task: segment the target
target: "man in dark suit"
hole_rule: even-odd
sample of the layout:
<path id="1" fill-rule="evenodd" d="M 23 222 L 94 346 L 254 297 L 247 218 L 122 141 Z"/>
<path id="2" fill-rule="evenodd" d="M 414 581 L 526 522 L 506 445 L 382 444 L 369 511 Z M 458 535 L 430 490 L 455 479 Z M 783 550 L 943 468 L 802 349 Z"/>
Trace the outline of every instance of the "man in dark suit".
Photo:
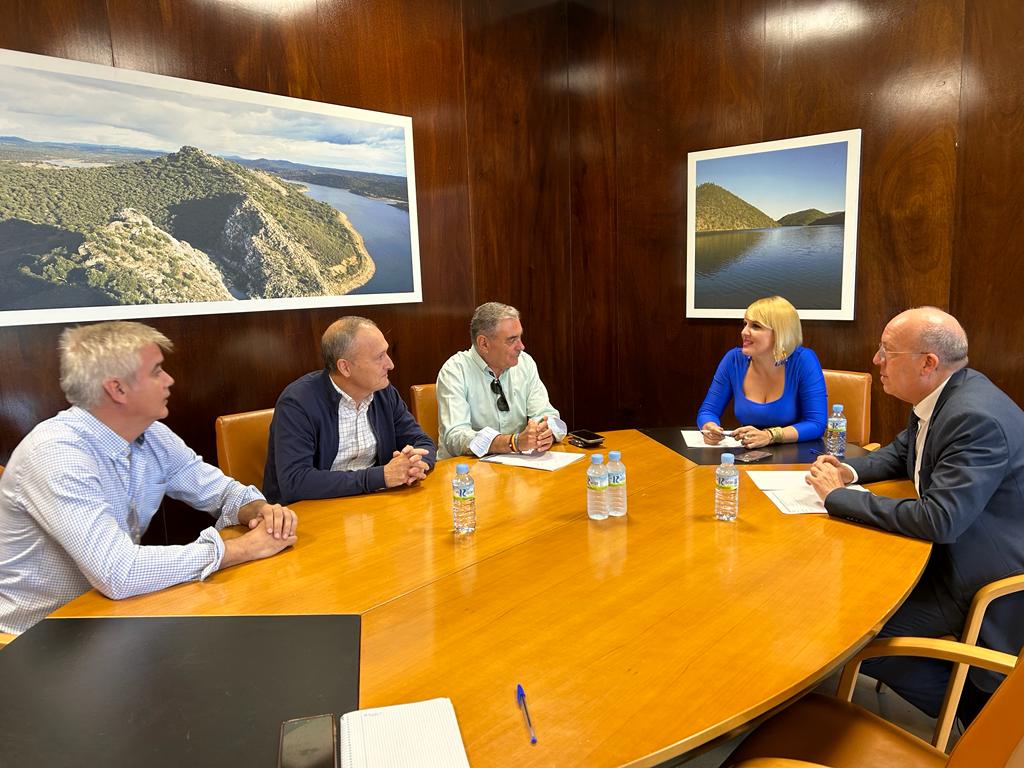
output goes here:
<path id="1" fill-rule="evenodd" d="M 885 392 L 913 405 L 908 427 L 885 447 L 844 464 L 831 456 L 820 457 L 812 466 L 807 479 L 823 500 L 829 514 L 935 543 L 922 579 L 878 636 L 959 636 L 974 592 L 990 581 L 1024 572 L 1024 411 L 982 374 L 967 367 L 967 338 L 956 318 L 936 308 L 926 307 L 903 312 L 886 325 L 874 360 Z M 949 674 L 948 663 L 905 657 L 889 657 L 865 663 L 862 671 L 884 682 L 931 717 L 938 715 Z M 980 644 L 1017 655 L 1024 641 L 1024 595 L 1013 595 L 993 602 L 980 632 Z M 902 477 L 914 480 L 920 498 L 892 499 L 843 487 L 851 482 L 871 482 Z M 980 690 L 982 703 L 1001 678 L 972 668 L 970 680 Z"/>

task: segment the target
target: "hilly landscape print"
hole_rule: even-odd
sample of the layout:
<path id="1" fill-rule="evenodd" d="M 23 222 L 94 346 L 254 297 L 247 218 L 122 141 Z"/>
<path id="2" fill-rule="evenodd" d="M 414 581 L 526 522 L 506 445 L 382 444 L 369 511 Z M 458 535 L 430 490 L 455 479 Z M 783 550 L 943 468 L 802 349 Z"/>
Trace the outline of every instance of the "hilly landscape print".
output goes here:
<path id="1" fill-rule="evenodd" d="M 739 316 L 754 299 L 777 294 L 789 299 L 799 310 L 829 312 L 818 317 L 836 317 L 852 308 L 845 286 L 852 286 L 853 252 L 847 262 L 847 242 L 856 243 L 846 230 L 847 209 L 852 205 L 855 213 L 856 196 L 848 197 L 848 140 L 836 141 L 833 134 L 830 141 L 815 142 L 813 137 L 773 142 L 730 150 L 711 150 L 690 154 L 691 191 L 692 197 L 688 300 L 690 316 Z M 859 138 L 857 131 L 849 139 Z"/>
<path id="2" fill-rule="evenodd" d="M 55 309 L 150 306 L 203 303 L 210 312 L 274 307 L 273 300 L 319 300 L 338 305 L 341 297 L 362 293 L 417 298 L 418 256 L 414 249 L 410 119 L 130 72 L 106 80 L 111 69 L 0 50 L 0 161 L 0 319 L 26 316 Z"/>
<path id="3" fill-rule="evenodd" d="M 76 304 L 137 304 L 345 294 L 369 281 L 375 267 L 358 233 L 342 213 L 303 194 L 302 187 L 263 170 L 251 169 L 191 147 L 153 159 L 106 165 L 84 148 L 76 153 L 76 167 L 52 164 L 54 160 L 32 144 L 0 139 L 0 305 L 8 309 L 64 306 L 72 295 Z M 29 151 L 36 160 L 23 159 Z"/>
<path id="4" fill-rule="evenodd" d="M 844 211 L 826 213 L 816 209 L 808 209 L 787 213 L 776 220 L 731 192 L 711 182 L 706 182 L 697 186 L 696 209 L 696 232 L 710 232 L 770 228 L 784 226 L 839 225 L 844 224 Z"/>

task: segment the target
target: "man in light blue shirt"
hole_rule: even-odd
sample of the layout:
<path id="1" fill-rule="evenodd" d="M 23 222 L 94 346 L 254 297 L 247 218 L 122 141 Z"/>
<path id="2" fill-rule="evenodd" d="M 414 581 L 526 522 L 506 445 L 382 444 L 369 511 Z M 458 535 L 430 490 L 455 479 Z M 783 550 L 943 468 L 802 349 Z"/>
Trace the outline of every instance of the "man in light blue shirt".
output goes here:
<path id="1" fill-rule="evenodd" d="M 490 453 L 516 453 L 543 452 L 566 434 L 566 426 L 550 403 L 547 391 L 538 374 L 536 363 L 524 350 L 523 331 L 517 309 L 497 302 L 489 302 L 477 308 L 470 323 L 472 348 L 453 355 L 439 371 L 436 390 L 439 413 L 439 459 L 460 455 L 474 455 L 481 457 Z"/>
<path id="2" fill-rule="evenodd" d="M 163 369 L 163 351 L 173 348 L 166 336 L 141 323 L 111 322 L 66 329 L 61 338 L 61 386 L 72 407 L 36 426 L 14 451 L 0 482 L 0 631 L 21 633 L 92 586 L 113 600 L 158 590 L 186 581 L 203 580 L 213 572 L 235 564 L 273 555 L 295 542 L 297 519 L 291 509 L 267 503 L 256 487 L 246 487 L 201 460 L 163 423 L 173 380 Z M 139 542 L 165 494 L 217 516 L 215 527 L 206 528 L 195 542 L 184 546 L 142 546 Z M 243 536 L 224 541 L 217 530 L 239 524 L 250 528 Z"/>

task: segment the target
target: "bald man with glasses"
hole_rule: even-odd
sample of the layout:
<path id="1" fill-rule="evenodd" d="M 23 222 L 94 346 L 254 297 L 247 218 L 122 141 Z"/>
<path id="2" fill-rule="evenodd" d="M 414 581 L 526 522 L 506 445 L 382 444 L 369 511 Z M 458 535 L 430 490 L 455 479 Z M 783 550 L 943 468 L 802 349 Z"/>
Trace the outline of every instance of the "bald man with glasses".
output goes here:
<path id="1" fill-rule="evenodd" d="M 522 326 L 518 309 L 498 302 L 488 302 L 477 308 L 470 323 L 471 347 L 452 356 L 440 370 L 437 380 L 439 431 L 438 459 L 461 455 L 483 456 L 494 453 L 524 453 L 545 452 L 566 434 L 566 426 L 551 403 L 534 361 L 525 351 Z"/>
<path id="2" fill-rule="evenodd" d="M 889 394 L 912 405 L 908 426 L 888 446 L 842 464 L 833 456 L 822 456 L 811 466 L 808 481 L 823 500 L 828 514 L 933 542 L 932 555 L 920 582 L 878 636 L 959 636 L 975 591 L 991 581 L 1024 572 L 1024 412 L 984 375 L 967 367 L 967 337 L 956 318 L 932 306 L 903 311 L 885 327 L 873 363 L 878 367 L 883 388 Z M 888 657 L 865 662 L 861 670 L 885 683 L 932 718 L 938 715 L 949 675 L 949 664 L 927 659 Z M 980 633 L 980 645 L 1017 655 L 1024 643 L 1024 595 L 1002 597 L 991 605 Z M 1002 678 L 992 673 L 972 668 L 961 716 L 968 723 Z M 918 498 L 890 499 L 844 487 L 852 482 L 872 482 L 895 478 L 911 478 L 918 491 Z"/>

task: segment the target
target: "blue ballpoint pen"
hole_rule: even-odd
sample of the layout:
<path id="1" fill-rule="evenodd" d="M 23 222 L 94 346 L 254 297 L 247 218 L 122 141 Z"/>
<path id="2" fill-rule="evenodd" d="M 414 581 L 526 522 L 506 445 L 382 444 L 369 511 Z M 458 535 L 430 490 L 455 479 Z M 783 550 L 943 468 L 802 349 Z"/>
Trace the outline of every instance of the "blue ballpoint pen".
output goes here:
<path id="1" fill-rule="evenodd" d="M 537 739 L 528 710 L 526 700 L 526 694 L 521 684 L 517 684 L 517 692 L 516 696 L 517 704 L 521 709 L 524 715 L 529 732 L 531 744 L 537 744 Z"/>

